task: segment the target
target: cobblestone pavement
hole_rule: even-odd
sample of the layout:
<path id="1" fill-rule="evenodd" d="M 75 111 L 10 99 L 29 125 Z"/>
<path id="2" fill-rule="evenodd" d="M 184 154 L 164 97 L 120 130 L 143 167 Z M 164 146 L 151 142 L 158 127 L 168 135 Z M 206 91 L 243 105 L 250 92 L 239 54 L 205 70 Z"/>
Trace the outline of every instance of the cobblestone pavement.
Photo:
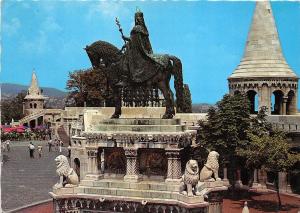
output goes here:
<path id="1" fill-rule="evenodd" d="M 11 151 L 2 153 L 5 162 L 2 164 L 1 185 L 1 191 L 2 209 L 5 210 L 14 209 L 35 202 L 43 200 L 50 199 L 48 192 L 51 191 L 53 185 L 58 181 L 58 177 L 56 174 L 56 168 L 54 160 L 60 153 L 57 151 L 48 152 L 47 141 L 36 141 L 32 143 L 36 146 L 36 150 L 34 154 L 35 158 L 33 159 L 30 158 L 28 148 L 29 142 L 11 142 Z M 43 153 L 41 158 L 38 157 L 37 148 L 38 143 L 43 146 Z M 67 155 L 67 150 L 64 146 L 62 154 Z"/>

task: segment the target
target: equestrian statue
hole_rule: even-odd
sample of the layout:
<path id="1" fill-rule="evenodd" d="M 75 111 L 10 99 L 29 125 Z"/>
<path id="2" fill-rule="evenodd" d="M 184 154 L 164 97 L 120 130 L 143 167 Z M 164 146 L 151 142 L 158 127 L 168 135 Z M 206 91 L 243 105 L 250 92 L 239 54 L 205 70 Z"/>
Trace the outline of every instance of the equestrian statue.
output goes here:
<path id="1" fill-rule="evenodd" d="M 100 70 L 104 72 L 107 78 L 113 94 L 115 107 L 115 111 L 111 118 L 119 118 L 121 114 L 121 88 L 128 86 L 134 88 L 138 88 L 142 87 L 147 88 L 158 88 L 162 93 L 165 100 L 166 110 L 163 116 L 164 119 L 171 119 L 175 114 L 175 106 L 173 96 L 169 83 L 172 75 L 174 76 L 174 84 L 176 92 L 176 112 L 182 112 L 183 108 L 183 90 L 182 65 L 180 59 L 174 56 L 166 54 L 153 54 L 148 31 L 141 11 L 137 11 L 135 14 L 135 25 L 131 31 L 130 37 L 125 37 L 117 17 L 116 22 L 122 35 L 122 38 L 125 43 L 121 50 L 109 43 L 104 41 L 97 41 L 89 45 L 84 48 L 87 53 L 93 67 L 93 69 Z"/>

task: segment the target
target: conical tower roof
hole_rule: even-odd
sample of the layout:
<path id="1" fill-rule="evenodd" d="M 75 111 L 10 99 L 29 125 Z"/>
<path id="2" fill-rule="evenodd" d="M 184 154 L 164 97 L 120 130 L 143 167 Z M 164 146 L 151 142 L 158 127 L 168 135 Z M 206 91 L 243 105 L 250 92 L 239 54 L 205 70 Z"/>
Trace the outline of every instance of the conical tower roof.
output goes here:
<path id="1" fill-rule="evenodd" d="M 249 32 L 246 46 L 245 50 L 244 55 L 239 65 L 228 79 L 243 78 L 277 77 L 286 78 L 297 78 L 297 75 L 293 71 L 288 65 L 283 55 L 280 43 L 276 26 L 272 12 L 271 6 L 269 1 L 260 1 L 256 3 L 254 15 L 252 21 L 252 25 Z"/>
<path id="2" fill-rule="evenodd" d="M 25 95 L 25 99 L 45 99 L 45 97 L 43 96 L 41 91 L 39 87 L 37 77 L 34 71 L 33 71 L 31 80 L 31 84 L 29 88 L 26 97 Z"/>

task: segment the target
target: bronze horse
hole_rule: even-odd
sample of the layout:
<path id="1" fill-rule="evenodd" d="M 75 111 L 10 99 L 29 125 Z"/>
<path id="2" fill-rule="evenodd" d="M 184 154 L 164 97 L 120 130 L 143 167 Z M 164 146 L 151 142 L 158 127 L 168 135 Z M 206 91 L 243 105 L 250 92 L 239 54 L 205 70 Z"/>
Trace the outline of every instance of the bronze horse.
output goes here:
<path id="1" fill-rule="evenodd" d="M 172 118 L 175 114 L 175 109 L 174 105 L 173 93 L 170 88 L 169 82 L 172 75 L 173 75 L 175 80 L 174 85 L 176 93 L 177 112 L 182 112 L 183 100 L 183 90 L 182 67 L 181 61 L 177 57 L 169 55 L 161 55 L 165 61 L 167 59 L 167 66 L 163 69 L 159 69 L 154 76 L 143 82 L 134 82 L 130 77 L 126 63 L 126 52 L 124 53 L 116 47 L 108 42 L 102 41 L 96 41 L 90 45 L 85 48 L 91 62 L 93 69 L 100 70 L 104 72 L 112 89 L 114 98 L 115 106 L 115 111 L 111 118 L 119 118 L 121 114 L 121 100 L 120 87 L 118 84 L 123 76 L 127 76 L 127 83 L 134 88 L 135 86 L 156 87 L 161 91 L 165 99 L 166 103 L 166 110 L 163 119 L 168 119 Z"/>

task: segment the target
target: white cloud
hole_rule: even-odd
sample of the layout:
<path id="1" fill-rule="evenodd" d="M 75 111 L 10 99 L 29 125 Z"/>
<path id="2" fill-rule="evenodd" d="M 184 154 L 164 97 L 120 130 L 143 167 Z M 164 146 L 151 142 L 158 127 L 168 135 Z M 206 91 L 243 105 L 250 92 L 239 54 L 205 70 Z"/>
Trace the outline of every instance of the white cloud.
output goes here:
<path id="1" fill-rule="evenodd" d="M 128 14 L 129 11 L 128 10 L 125 6 L 124 2 L 120 1 L 99 1 L 101 2 L 97 2 L 97 5 L 93 5 L 91 6 L 89 11 L 87 14 L 87 18 L 90 19 L 100 14 L 101 15 L 104 17 L 106 17 L 110 18 L 124 15 Z"/>
<path id="2" fill-rule="evenodd" d="M 12 35 L 16 34 L 18 30 L 21 26 L 21 23 L 19 19 L 17 18 L 13 18 L 7 22 L 3 22 L 3 33 L 4 33 L 11 36 Z"/>

